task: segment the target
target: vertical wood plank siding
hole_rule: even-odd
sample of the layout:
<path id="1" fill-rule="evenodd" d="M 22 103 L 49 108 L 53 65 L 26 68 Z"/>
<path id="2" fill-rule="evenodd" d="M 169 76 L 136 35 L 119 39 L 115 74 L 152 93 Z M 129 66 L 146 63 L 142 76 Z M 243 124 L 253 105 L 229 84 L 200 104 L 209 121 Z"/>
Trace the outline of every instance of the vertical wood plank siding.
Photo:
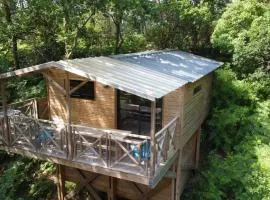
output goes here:
<path id="1" fill-rule="evenodd" d="M 115 89 L 104 85 L 97 82 L 95 82 L 95 100 L 88 100 L 72 98 L 70 99 L 71 103 L 71 120 L 73 124 L 83 124 L 94 127 L 101 128 L 116 128 L 115 122 L 116 120 L 116 107 L 115 109 L 116 100 Z M 52 120 L 61 121 L 62 119 L 65 123 L 67 120 L 65 110 L 65 97 L 58 90 L 53 84 L 49 84 L 49 101 L 51 117 Z M 50 76 L 62 86 L 64 87 L 65 71 L 54 69 L 50 71 Z M 79 80 L 87 80 L 84 78 L 70 73 L 69 75 L 70 79 Z"/>

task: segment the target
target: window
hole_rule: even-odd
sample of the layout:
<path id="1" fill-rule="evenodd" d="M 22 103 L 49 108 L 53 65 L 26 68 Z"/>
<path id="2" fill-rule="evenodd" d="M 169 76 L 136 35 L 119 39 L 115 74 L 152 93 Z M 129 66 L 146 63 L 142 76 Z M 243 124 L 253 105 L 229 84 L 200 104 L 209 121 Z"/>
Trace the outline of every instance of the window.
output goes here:
<path id="1" fill-rule="evenodd" d="M 150 134 L 151 124 L 151 101 L 148 100 L 126 92 L 118 90 L 118 111 L 117 115 L 118 119 L 118 129 L 126 130 L 131 131 L 136 134 L 144 135 L 148 135 Z M 159 131 L 162 127 L 162 99 L 158 99 L 156 103 L 156 131 Z"/>
<path id="2" fill-rule="evenodd" d="M 87 83 L 80 87 L 76 90 L 69 96 L 72 98 L 76 98 L 85 99 L 94 100 L 95 93 L 94 86 L 94 82 L 90 81 L 87 82 Z M 83 81 L 77 80 L 70 80 L 70 90 L 71 90 L 80 85 Z"/>
<path id="3" fill-rule="evenodd" d="M 202 87 L 201 85 L 197 86 L 196 86 L 193 91 L 193 95 L 195 95 L 199 92 L 201 91 Z"/>

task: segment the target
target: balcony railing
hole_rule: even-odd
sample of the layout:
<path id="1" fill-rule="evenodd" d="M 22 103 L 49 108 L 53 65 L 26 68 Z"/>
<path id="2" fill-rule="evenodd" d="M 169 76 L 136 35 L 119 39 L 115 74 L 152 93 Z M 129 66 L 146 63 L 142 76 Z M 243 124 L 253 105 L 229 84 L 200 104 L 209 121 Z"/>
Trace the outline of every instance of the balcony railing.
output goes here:
<path id="1" fill-rule="evenodd" d="M 136 135 L 129 131 L 116 130 L 112 129 L 102 129 L 79 125 L 67 124 L 60 126 L 52 121 L 42 120 L 27 116 L 21 112 L 10 109 L 7 116 L 8 122 L 8 130 L 4 124 L 4 117 L 0 114 L 0 146 L 5 146 L 11 149 L 20 149 L 40 155 L 63 159 L 69 162 L 74 162 L 88 165 L 95 166 L 140 176 L 146 177 L 150 179 L 154 169 L 154 177 L 158 175 L 159 171 L 166 166 L 167 163 L 176 152 L 174 140 L 178 118 L 176 117 L 161 130 L 155 134 L 155 141 L 151 141 L 149 136 Z M 155 162 L 151 162 L 152 154 L 156 157 Z M 154 151 L 151 152 L 151 144 L 155 144 Z"/>

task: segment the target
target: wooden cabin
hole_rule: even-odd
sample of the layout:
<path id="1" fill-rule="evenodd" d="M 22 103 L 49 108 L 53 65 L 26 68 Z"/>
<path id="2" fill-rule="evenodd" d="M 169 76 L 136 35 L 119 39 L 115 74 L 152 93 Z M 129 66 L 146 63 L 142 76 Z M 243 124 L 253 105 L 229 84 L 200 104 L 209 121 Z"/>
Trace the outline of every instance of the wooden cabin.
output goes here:
<path id="1" fill-rule="evenodd" d="M 86 187 L 94 199 L 101 199 L 99 191 L 105 192 L 110 200 L 121 198 L 132 199 L 179 200 L 184 186 L 192 169 L 198 167 L 200 143 L 200 127 L 209 111 L 213 72 L 223 63 L 180 51 L 150 51 L 145 52 L 107 57 L 88 58 L 51 62 L 22 69 L 0 75 L 2 103 L 0 114 L 0 149 L 5 151 L 50 161 L 57 164 L 58 190 L 59 200 L 70 199 L 77 194 L 66 194 L 64 185 L 66 180 L 78 183 L 78 191 Z M 12 104 L 7 103 L 8 91 L 5 86 L 7 81 L 13 77 L 27 75 L 40 72 L 47 81 L 47 97 L 40 99 L 33 99 L 23 102 Z"/>

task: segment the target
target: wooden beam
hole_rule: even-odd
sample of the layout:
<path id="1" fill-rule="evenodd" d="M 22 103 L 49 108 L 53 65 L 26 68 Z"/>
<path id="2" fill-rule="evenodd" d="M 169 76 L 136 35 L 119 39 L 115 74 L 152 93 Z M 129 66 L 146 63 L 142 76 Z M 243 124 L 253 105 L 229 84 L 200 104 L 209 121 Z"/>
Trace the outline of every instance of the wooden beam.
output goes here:
<path id="1" fill-rule="evenodd" d="M 9 153 L 14 153 L 19 154 L 23 156 L 25 156 L 36 159 L 40 159 L 51 162 L 76 168 L 96 173 L 102 174 L 108 176 L 112 176 L 116 178 L 127 180 L 139 183 L 146 185 L 149 185 L 149 178 L 145 176 L 142 176 L 140 173 L 136 174 L 126 173 L 128 172 L 113 169 L 109 169 L 105 167 L 95 166 L 80 162 L 72 161 L 68 160 L 64 158 L 55 157 L 53 156 L 43 155 L 39 153 L 31 152 L 27 150 L 12 147 L 12 148 L 4 146 L 0 146 L 0 149 Z"/>
<path id="2" fill-rule="evenodd" d="M 136 190 L 139 197 L 139 199 L 144 200 L 148 200 L 149 198 L 149 193 L 150 189 L 148 187 L 147 190 L 142 190 L 136 183 L 132 182 L 128 182 L 135 192 Z M 134 199 L 136 199 L 135 196 Z"/>
<path id="3" fill-rule="evenodd" d="M 77 169 L 78 174 L 80 179 L 82 183 L 83 185 L 84 183 L 84 187 L 88 188 L 87 189 L 93 197 L 95 200 L 102 200 L 96 191 L 88 182 L 86 178 L 86 177 L 81 170 Z"/>
<path id="4" fill-rule="evenodd" d="M 71 95 L 72 94 L 80 88 L 89 82 L 89 80 L 86 80 L 82 82 L 71 90 L 70 90 L 69 94 Z"/>
<path id="5" fill-rule="evenodd" d="M 58 196 L 58 200 L 64 200 L 65 194 L 65 187 L 64 172 L 63 166 L 59 164 L 57 164 L 57 188 Z"/>
<path id="6" fill-rule="evenodd" d="M 4 139 L 7 145 L 9 146 L 10 144 L 10 131 L 9 127 L 8 112 L 7 96 L 6 89 L 6 81 L 2 80 L 0 86 L 1 84 L 1 90 L 3 105 L 4 122 L 4 131 L 5 139 Z"/>
<path id="7" fill-rule="evenodd" d="M 78 184 L 78 187 L 76 187 L 76 190 L 71 192 L 67 195 L 64 197 L 67 199 L 74 199 L 73 197 L 77 196 L 75 195 L 77 194 L 85 187 L 84 184 Z M 88 178 L 87 180 L 88 184 L 90 184 L 95 180 L 97 180 L 95 179 L 101 175 L 98 174 L 94 174 L 94 175 Z"/>
<path id="8" fill-rule="evenodd" d="M 116 200 L 116 192 L 117 188 L 116 183 L 117 185 L 117 179 L 114 178 L 109 176 L 108 178 L 109 180 L 108 179 L 109 183 L 108 192 L 107 191 L 108 200 Z"/>
<path id="9" fill-rule="evenodd" d="M 168 177 L 172 176 L 171 177 L 171 200 L 176 200 L 174 199 L 175 197 L 175 192 L 176 186 L 175 188 L 176 184 L 176 164 L 174 163 L 172 167 L 172 171 L 168 171 L 166 175 Z M 169 175 L 170 173 L 170 172 L 174 175 Z"/>
<path id="10" fill-rule="evenodd" d="M 46 73 L 42 73 L 45 78 L 47 78 L 48 82 L 53 84 L 63 95 L 66 95 L 67 93 L 65 89 L 57 82 L 54 80 L 53 79 L 51 76 Z"/>
<path id="11" fill-rule="evenodd" d="M 69 74 L 70 73 L 66 72 L 65 86 L 66 96 L 65 94 L 66 102 L 66 117 L 67 125 L 66 130 L 67 128 L 68 144 L 68 156 L 69 160 L 72 160 L 73 158 L 74 150 L 73 146 L 74 147 L 72 131 L 71 122 L 71 110 L 70 95 L 70 85 Z"/>
<path id="12" fill-rule="evenodd" d="M 156 101 L 152 101 L 151 104 L 151 150 L 150 167 L 151 171 L 150 172 L 150 177 L 154 177 L 155 173 L 156 159 L 156 141 L 155 137 L 156 131 Z"/>
<path id="13" fill-rule="evenodd" d="M 175 200 L 180 200 L 181 194 L 181 180 L 182 176 L 181 178 L 182 167 L 181 165 L 182 161 L 182 157 L 183 151 L 181 150 L 179 150 L 179 154 L 177 164 L 176 179 L 176 184 L 175 188 L 176 186 L 175 196 Z"/>
<path id="14" fill-rule="evenodd" d="M 162 179 L 166 174 L 175 162 L 175 161 L 178 157 L 178 150 L 177 152 L 171 153 L 170 152 L 169 158 L 166 162 L 163 167 L 159 167 L 159 169 L 157 170 L 155 175 L 153 179 L 152 178 L 149 185 L 151 188 L 155 188 Z"/>
<path id="15" fill-rule="evenodd" d="M 0 79 L 5 79 L 15 76 L 20 76 L 33 72 L 35 72 L 43 70 L 50 68 L 53 68 L 56 64 L 56 63 L 52 61 L 53 62 L 50 62 L 42 64 L 37 65 L 30 67 L 25 68 L 16 70 L 11 72 L 3 73 L 5 74 L 0 74 Z"/>

